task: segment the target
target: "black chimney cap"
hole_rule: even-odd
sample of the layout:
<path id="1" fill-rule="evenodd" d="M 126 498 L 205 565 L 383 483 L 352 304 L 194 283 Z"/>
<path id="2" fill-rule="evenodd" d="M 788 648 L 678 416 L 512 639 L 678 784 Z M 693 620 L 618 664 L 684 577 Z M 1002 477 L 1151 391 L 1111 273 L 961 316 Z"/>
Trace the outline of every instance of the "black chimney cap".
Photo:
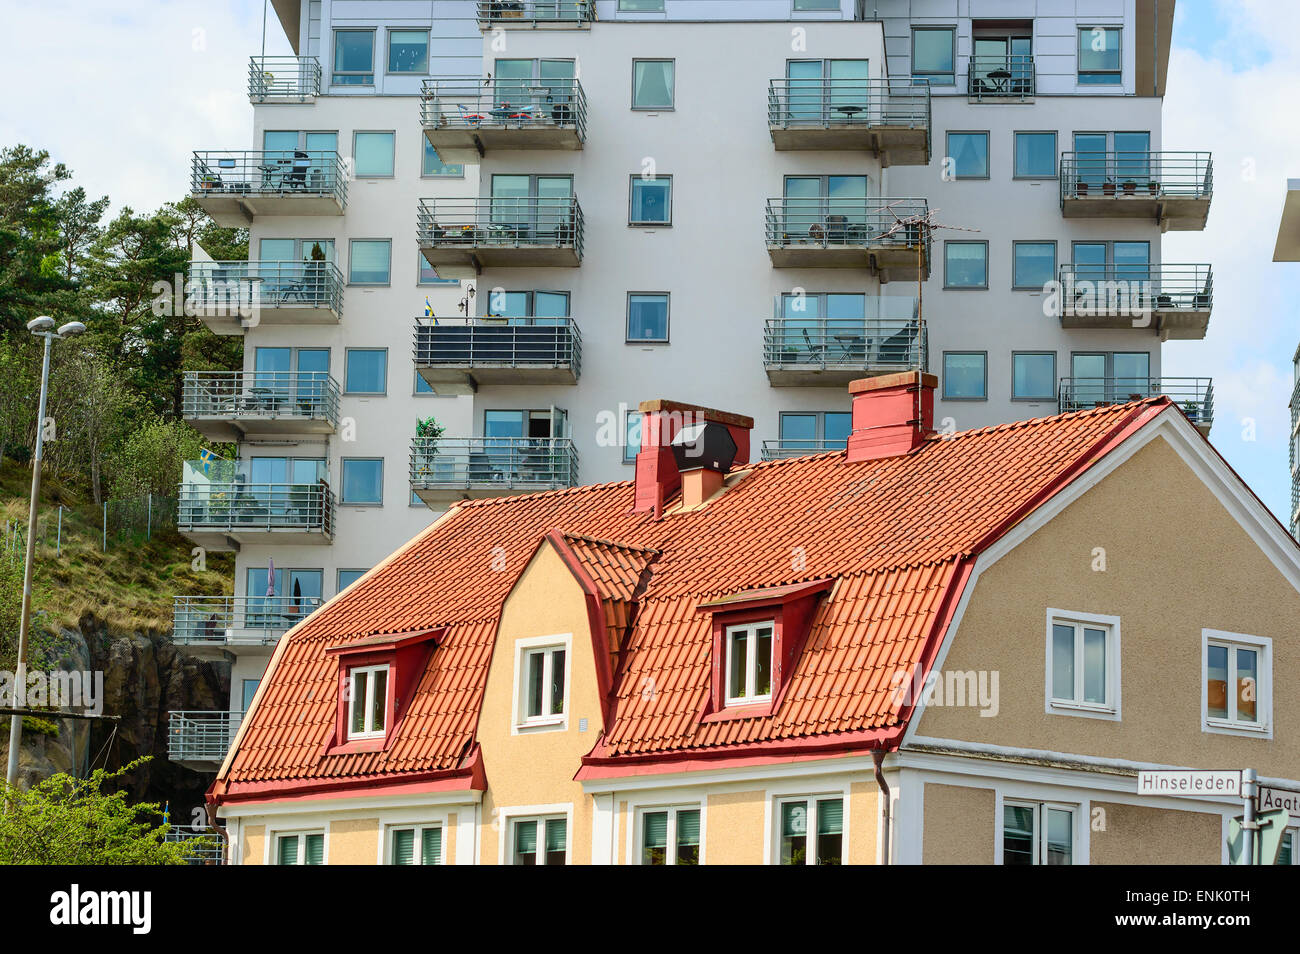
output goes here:
<path id="1" fill-rule="evenodd" d="M 669 444 L 680 472 L 698 469 L 711 469 L 725 474 L 730 470 L 738 453 L 737 445 L 727 425 L 717 422 L 703 422 L 683 426 Z"/>

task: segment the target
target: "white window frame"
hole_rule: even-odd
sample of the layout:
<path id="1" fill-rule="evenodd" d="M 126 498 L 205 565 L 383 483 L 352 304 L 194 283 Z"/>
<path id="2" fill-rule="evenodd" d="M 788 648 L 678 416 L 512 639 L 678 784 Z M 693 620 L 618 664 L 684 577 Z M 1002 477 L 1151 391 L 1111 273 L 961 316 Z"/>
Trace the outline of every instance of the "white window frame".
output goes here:
<path id="1" fill-rule="evenodd" d="M 1048 608 L 1046 612 L 1045 641 L 1045 711 L 1049 714 L 1077 716 L 1120 721 L 1122 713 L 1121 656 L 1121 617 Z M 1076 626 L 1075 655 L 1075 671 L 1076 689 L 1080 694 L 1084 672 L 1081 663 L 1082 646 L 1081 631 L 1082 626 L 1105 629 L 1107 633 L 1107 659 L 1106 676 L 1107 702 L 1102 705 L 1075 700 L 1064 700 L 1053 697 L 1052 655 L 1053 651 L 1053 626 L 1057 623 Z"/>
<path id="2" fill-rule="evenodd" d="M 348 686 L 347 741 L 382 738 L 386 735 L 388 727 L 388 694 L 391 690 L 392 676 L 388 662 L 376 665 L 352 667 L 347 671 Z M 385 671 L 384 726 L 377 729 L 373 727 L 373 699 L 375 672 Z M 360 732 L 355 732 L 352 728 L 357 699 L 352 689 L 358 674 L 365 674 L 364 724 L 367 728 Z"/>
<path id="3" fill-rule="evenodd" d="M 1272 639 L 1206 628 L 1202 630 L 1200 695 L 1201 705 L 1201 728 L 1204 733 L 1232 735 L 1255 738 L 1273 738 L 1272 717 Z M 1244 648 L 1256 651 L 1258 661 L 1257 712 L 1260 721 L 1248 722 L 1229 719 L 1210 718 L 1208 710 L 1208 650 L 1211 644 L 1228 647 L 1229 649 Z M 1235 652 L 1229 651 L 1229 699 L 1235 712 L 1235 695 L 1231 691 L 1236 664 Z"/>
<path id="4" fill-rule="evenodd" d="M 643 859 L 644 855 L 645 815 L 666 812 L 668 817 L 666 864 L 672 866 L 677 864 L 676 857 L 677 816 L 679 812 L 695 811 L 699 813 L 699 865 L 704 865 L 704 847 L 705 837 L 704 830 L 706 811 L 703 802 L 684 802 L 667 805 L 648 805 L 636 807 L 633 841 L 633 851 L 632 864 L 643 866 L 647 866 Z"/>
<path id="5" fill-rule="evenodd" d="M 996 799 L 996 843 L 998 864 L 1006 865 L 1004 853 L 1005 839 L 1005 806 L 1029 807 L 1034 810 L 1033 850 L 1034 856 L 1034 865 L 1047 865 L 1047 840 L 1045 836 L 1045 816 L 1048 809 L 1067 811 L 1071 813 L 1071 865 L 1083 864 L 1080 858 L 1080 820 L 1083 815 L 1084 805 L 1047 800 L 1008 797 Z"/>
<path id="6" fill-rule="evenodd" d="M 1288 827 L 1284 833 L 1284 842 L 1289 839 L 1291 850 L 1290 866 L 1300 865 L 1300 828 L 1294 827 Z"/>
<path id="7" fill-rule="evenodd" d="M 728 626 L 724 633 L 724 649 L 723 692 L 726 707 L 757 705 L 771 701 L 775 675 L 773 661 L 777 646 L 775 619 Z M 745 668 L 745 695 L 737 696 L 732 695 L 730 681 L 733 637 L 742 630 L 750 636 L 746 643 L 747 658 Z M 757 670 L 757 629 L 766 628 L 771 629 L 769 665 L 769 691 L 762 696 L 754 693 Z"/>
<path id="8" fill-rule="evenodd" d="M 818 865 L 815 840 L 817 818 L 816 806 L 822 801 L 839 800 L 842 805 L 841 836 L 841 865 L 846 866 L 850 863 L 848 859 L 850 845 L 849 836 L 850 793 L 846 790 L 830 790 L 811 794 L 803 793 L 786 793 L 776 795 L 771 801 L 771 812 L 770 865 L 781 866 L 782 808 L 786 803 L 803 803 L 812 806 L 808 828 L 805 832 L 805 865 Z"/>
<path id="9" fill-rule="evenodd" d="M 423 831 L 436 829 L 441 832 L 437 865 L 446 865 L 447 826 L 440 821 L 436 822 L 402 823 L 391 823 L 386 825 L 384 831 L 384 856 L 383 863 L 387 865 L 396 865 L 394 858 L 395 835 L 397 831 L 414 830 L 415 843 L 414 848 L 415 866 L 424 865 L 422 850 Z"/>
<path id="10" fill-rule="evenodd" d="M 573 667 L 572 634 L 528 637 L 515 642 L 515 673 L 512 712 L 512 735 L 537 731 L 554 731 L 567 729 L 570 709 L 569 702 Z M 526 686 L 528 657 L 534 652 L 543 651 L 547 653 L 543 673 L 544 687 L 549 685 L 553 657 L 549 654 L 560 649 L 565 652 L 565 667 L 562 706 L 562 712 L 558 714 L 546 714 L 531 718 L 527 714 L 527 697 Z"/>
<path id="11" fill-rule="evenodd" d="M 310 836 L 319 834 L 322 838 L 322 866 L 328 864 L 328 838 L 323 828 L 296 830 L 272 830 L 268 840 L 269 864 L 273 866 L 280 866 L 279 840 L 286 837 L 296 837 L 298 840 L 295 865 L 305 866 L 306 848 L 306 839 Z"/>
<path id="12" fill-rule="evenodd" d="M 514 831 L 515 825 L 521 822 L 537 822 L 539 826 L 539 854 L 544 854 L 545 822 L 563 818 L 566 824 L 565 866 L 571 866 L 574 835 L 572 805 L 549 805 L 521 807 L 502 812 L 502 836 L 500 840 L 499 863 L 503 865 L 514 865 L 515 836 Z"/>

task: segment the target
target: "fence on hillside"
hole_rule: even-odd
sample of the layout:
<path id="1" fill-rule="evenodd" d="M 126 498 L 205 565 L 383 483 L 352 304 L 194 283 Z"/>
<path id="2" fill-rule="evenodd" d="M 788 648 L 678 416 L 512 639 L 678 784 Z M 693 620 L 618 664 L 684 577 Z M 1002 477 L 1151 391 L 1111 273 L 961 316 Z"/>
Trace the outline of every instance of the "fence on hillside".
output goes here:
<path id="1" fill-rule="evenodd" d="M 97 530 L 102 550 L 106 552 L 111 545 L 139 544 L 151 539 L 160 532 L 175 531 L 177 526 L 177 497 L 148 494 L 141 496 L 106 500 L 99 506 L 73 508 L 62 505 L 40 510 L 36 546 L 52 548 L 59 557 L 74 527 L 84 532 Z M 0 554 L 21 560 L 26 547 L 27 527 L 26 520 L 6 519 L 3 526 L 3 537 L 0 541 Z"/>

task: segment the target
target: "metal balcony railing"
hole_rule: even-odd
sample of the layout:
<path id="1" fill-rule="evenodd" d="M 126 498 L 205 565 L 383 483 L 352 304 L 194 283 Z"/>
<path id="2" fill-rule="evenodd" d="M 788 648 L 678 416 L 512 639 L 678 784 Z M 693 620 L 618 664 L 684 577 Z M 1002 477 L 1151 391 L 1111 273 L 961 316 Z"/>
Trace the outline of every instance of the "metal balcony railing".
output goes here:
<path id="1" fill-rule="evenodd" d="M 767 368 L 810 367 L 825 369 L 869 369 L 886 371 L 925 370 L 928 365 L 926 333 L 915 319 L 768 319 L 764 329 L 764 361 Z M 910 302 L 915 311 L 915 299 L 903 299 Z"/>
<path id="2" fill-rule="evenodd" d="M 841 440 L 837 441 L 787 440 L 767 440 L 762 443 L 761 458 L 765 461 L 845 450 L 847 441 Z"/>
<path id="3" fill-rule="evenodd" d="M 579 140 L 586 140 L 587 104 L 584 90 L 577 79 L 508 80 L 477 77 L 458 77 L 426 80 L 423 85 L 422 124 L 429 128 L 487 129 L 510 129 L 574 128 Z"/>
<path id="4" fill-rule="evenodd" d="M 225 860 L 226 840 L 219 831 L 212 829 L 204 831 L 194 831 L 172 825 L 164 835 L 164 842 L 184 845 L 190 842 L 202 839 L 206 844 L 194 850 L 189 863 L 197 865 L 222 865 Z"/>
<path id="5" fill-rule="evenodd" d="M 187 298 L 203 309 L 240 305 L 271 308 L 327 308 L 341 317 L 344 282 L 342 274 L 335 263 L 324 261 L 288 262 L 262 261 L 200 261 L 191 263 L 188 278 Z"/>
<path id="6" fill-rule="evenodd" d="M 283 101 L 310 102 L 320 95 L 321 83 L 321 67 L 316 56 L 251 56 L 249 66 L 249 97 L 251 102 L 258 103 L 270 100 Z"/>
<path id="7" fill-rule="evenodd" d="M 491 25 L 509 25 L 513 23 L 542 23 L 563 22 L 580 23 L 591 22 L 596 19 L 595 0 L 477 0 L 477 15 L 480 26 Z"/>
<path id="8" fill-rule="evenodd" d="M 1213 273 L 1210 265 L 1160 264 L 1108 265 L 1062 264 L 1059 269 L 1062 298 L 1066 311 L 1073 313 L 1107 314 L 1124 308 L 1124 313 L 1143 311 L 1210 311 L 1213 300 Z"/>
<path id="9" fill-rule="evenodd" d="M 1213 419 L 1213 397 L 1212 378 L 1135 378 L 1113 377 L 1072 377 L 1061 379 L 1058 395 L 1058 407 L 1062 413 L 1163 395 L 1168 397 L 1180 406 L 1194 424 L 1208 428 Z"/>
<path id="10" fill-rule="evenodd" d="M 892 246 L 898 248 L 915 248 L 922 240 L 920 227 L 915 224 L 902 224 L 902 220 L 924 215 L 929 209 L 925 198 L 872 198 L 789 198 L 768 200 L 766 212 L 766 238 L 769 246 L 815 245 L 824 247 L 841 246 Z"/>
<path id="11" fill-rule="evenodd" d="M 196 196 L 214 195 L 237 196 L 332 196 L 342 205 L 346 205 L 347 189 L 347 173 L 338 152 L 297 150 L 251 151 L 195 151 L 192 164 L 191 193 Z"/>
<path id="12" fill-rule="evenodd" d="M 269 645 L 321 605 L 319 597 L 268 596 L 252 597 L 204 597 L 182 596 L 175 598 L 173 640 L 176 644 L 222 646 L 236 644 Z"/>
<path id="13" fill-rule="evenodd" d="M 283 531 L 318 532 L 332 538 L 335 503 L 332 491 L 323 480 L 314 484 L 250 483 L 235 481 L 181 484 L 178 502 L 178 528 L 182 531 L 220 531 L 229 533 Z"/>
<path id="14" fill-rule="evenodd" d="M 768 103 L 769 124 L 783 128 L 837 126 L 868 128 L 884 126 L 902 126 L 914 128 L 928 128 L 931 121 L 931 92 L 928 84 L 884 79 L 786 79 L 772 79 L 769 84 Z"/>
<path id="15" fill-rule="evenodd" d="M 224 760 L 242 721 L 243 712 L 215 711 L 171 711 L 168 717 L 168 760 L 174 762 L 220 762 Z"/>
<path id="16" fill-rule="evenodd" d="M 411 447 L 410 481 L 416 488 L 447 489 L 482 487 L 504 491 L 516 489 L 555 489 L 576 486 L 578 482 L 578 456 L 571 438 L 414 438 Z"/>
<path id="17" fill-rule="evenodd" d="M 183 416 L 187 419 L 246 419 L 255 418 L 323 421 L 337 426 L 340 392 L 338 383 L 326 372 L 297 372 L 275 371 L 224 372 L 185 372 L 182 396 Z"/>
<path id="18" fill-rule="evenodd" d="M 479 247 L 573 247 L 578 256 L 582 255 L 584 219 L 577 197 L 513 198 L 425 199 L 420 201 L 417 217 L 418 238 L 422 247 L 474 248 Z"/>
<path id="19" fill-rule="evenodd" d="M 581 337 L 575 322 L 569 318 L 436 319 L 422 318 L 417 320 L 414 338 L 414 361 L 417 368 L 445 366 L 470 367 L 485 365 L 528 368 L 545 367 L 571 367 L 576 375 L 580 369 Z"/>
<path id="20" fill-rule="evenodd" d="M 1213 161 L 1210 152 L 1120 152 L 1063 152 L 1060 162 L 1061 199 L 1102 195 L 1119 197 L 1134 196 L 1200 199 L 1213 196 Z"/>
<path id="21" fill-rule="evenodd" d="M 1033 56 L 1017 54 L 1000 56 L 971 56 L 968 67 L 968 96 L 980 101 L 1013 98 L 1029 98 L 1036 94 L 1036 70 Z"/>

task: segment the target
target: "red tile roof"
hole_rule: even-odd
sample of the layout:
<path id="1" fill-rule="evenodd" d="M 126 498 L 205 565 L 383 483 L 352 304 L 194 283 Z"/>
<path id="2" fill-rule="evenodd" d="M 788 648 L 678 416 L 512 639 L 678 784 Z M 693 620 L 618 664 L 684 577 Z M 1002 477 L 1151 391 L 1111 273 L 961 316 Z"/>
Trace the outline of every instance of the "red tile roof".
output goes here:
<path id="1" fill-rule="evenodd" d="M 234 795 L 242 785 L 425 773 L 461 768 L 470 756 L 500 609 L 519 574 L 546 534 L 556 530 L 599 589 L 609 628 L 627 627 L 635 603 L 635 618 L 614 677 L 612 718 L 595 755 L 607 759 L 724 750 L 742 743 L 796 740 L 902 727 L 892 680 L 919 662 L 964 576 L 952 582 L 967 559 L 1021 519 L 1117 443 L 1170 405 L 1158 398 L 929 439 L 910 456 L 847 464 L 843 451 L 756 464 L 723 495 L 700 510 L 654 518 L 630 512 L 634 487 L 627 481 L 533 495 L 463 502 L 351 589 L 286 634 L 216 790 Z M 709 689 L 710 621 L 698 605 L 736 592 L 828 578 L 838 580 L 815 612 L 811 633 L 778 710 L 767 717 L 700 722 Z M 334 723 L 337 661 L 325 648 L 383 633 L 402 633 L 447 626 L 389 751 L 322 756 Z"/>

